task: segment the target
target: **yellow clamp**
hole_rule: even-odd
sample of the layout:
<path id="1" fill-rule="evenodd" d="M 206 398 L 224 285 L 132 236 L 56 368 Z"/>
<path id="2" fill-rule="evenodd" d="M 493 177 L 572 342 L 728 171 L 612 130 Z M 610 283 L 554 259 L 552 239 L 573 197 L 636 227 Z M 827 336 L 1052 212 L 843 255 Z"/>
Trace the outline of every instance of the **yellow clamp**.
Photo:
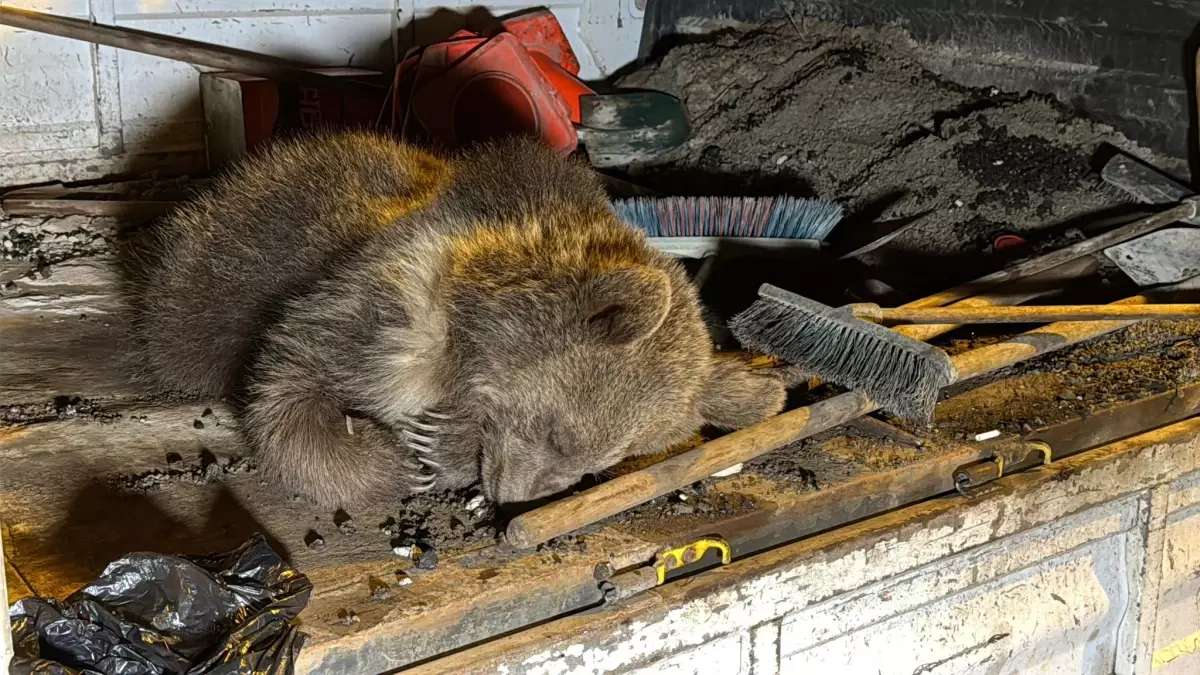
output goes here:
<path id="1" fill-rule="evenodd" d="M 1042 457 L 1042 464 L 1045 465 L 1052 463 L 1052 449 L 1050 445 L 1042 441 L 1032 441 L 1027 444 L 1028 450 L 1039 452 Z M 1005 463 L 1006 461 L 1004 453 L 996 453 L 992 458 L 997 465 L 998 472 L 997 479 L 1005 475 Z"/>
<path id="2" fill-rule="evenodd" d="M 657 583 L 661 585 L 665 580 L 666 574 L 670 571 L 695 562 L 703 558 L 710 549 L 718 549 L 721 554 L 721 564 L 728 564 L 731 560 L 731 548 L 726 541 L 718 537 L 706 537 L 693 541 L 692 543 L 662 552 L 656 558 L 654 565 L 657 575 Z"/>
<path id="3" fill-rule="evenodd" d="M 1040 441 L 1035 441 L 1030 443 L 1030 448 L 1037 451 L 1041 452 L 1043 459 L 1043 465 L 1050 464 L 1053 460 L 1052 447 L 1047 443 Z"/>

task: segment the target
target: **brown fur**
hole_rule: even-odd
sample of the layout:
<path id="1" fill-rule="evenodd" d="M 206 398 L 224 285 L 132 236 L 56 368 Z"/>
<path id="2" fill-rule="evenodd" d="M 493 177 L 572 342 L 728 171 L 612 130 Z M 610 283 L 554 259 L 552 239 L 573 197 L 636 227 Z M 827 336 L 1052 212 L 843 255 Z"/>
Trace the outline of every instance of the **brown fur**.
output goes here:
<path id="1" fill-rule="evenodd" d="M 616 219 L 596 178 L 584 164 L 559 158 L 533 141 L 513 140 L 445 160 L 373 135 L 339 134 L 283 144 L 234 171 L 208 195 L 182 208 L 163 224 L 131 285 L 138 353 L 146 373 L 166 388 L 218 395 L 245 394 L 245 429 L 265 468 L 283 486 L 327 506 L 348 506 L 422 490 L 432 469 L 439 487 L 463 487 L 482 477 L 484 492 L 497 501 L 521 501 L 552 494 L 631 455 L 657 452 L 692 435 L 705 422 L 728 428 L 750 424 L 778 411 L 784 402 L 781 382 L 714 356 L 695 293 L 681 267 Z M 412 433 L 430 444 L 430 452 L 412 450 Z M 347 431 L 346 414 L 354 415 L 353 434 Z"/>

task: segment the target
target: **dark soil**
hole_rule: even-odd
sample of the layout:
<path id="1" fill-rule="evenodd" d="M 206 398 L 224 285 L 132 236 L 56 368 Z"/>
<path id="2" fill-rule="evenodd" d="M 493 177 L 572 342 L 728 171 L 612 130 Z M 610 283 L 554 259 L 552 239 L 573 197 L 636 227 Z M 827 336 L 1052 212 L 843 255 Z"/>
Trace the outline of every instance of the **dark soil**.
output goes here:
<path id="1" fill-rule="evenodd" d="M 473 501 L 478 502 L 475 491 L 440 492 L 417 495 L 404 501 L 402 511 L 377 525 L 381 536 L 389 538 L 392 546 L 415 545 L 425 550 L 463 549 L 494 542 L 498 534 L 493 507 L 485 502 L 472 509 Z"/>
<path id="2" fill-rule="evenodd" d="M 936 431 L 941 434 L 967 436 L 997 428 L 1004 433 L 1027 434 L 1033 430 L 1090 414 L 1094 410 L 1163 393 L 1200 381 L 1200 321 L 1162 321 L 1141 323 L 1114 334 L 1005 369 L 985 378 L 949 389 L 944 395 L 952 398 L 941 405 L 935 419 Z"/>
<path id="3" fill-rule="evenodd" d="M 658 61 L 626 76 L 621 85 L 667 90 L 684 100 L 694 124 L 692 139 L 658 163 L 633 171 L 633 179 L 664 192 L 694 195 L 730 194 L 814 196 L 843 203 L 850 214 L 832 237 L 881 221 L 912 222 L 883 252 L 868 259 L 881 278 L 911 297 L 947 287 L 1007 262 L 987 257 L 994 236 L 1007 232 L 1042 237 L 1055 237 L 1084 215 L 1129 207 L 1100 180 L 1093 166 L 1104 143 L 1148 156 L 1111 128 L 1076 117 L 1060 104 L 1042 97 L 962 87 L 925 70 L 903 32 L 896 28 L 856 28 L 806 21 L 803 33 L 783 20 L 746 33 L 731 33 L 671 50 Z M 801 283 L 794 268 L 790 273 L 793 284 Z M 822 271 L 826 283 L 839 283 Z"/>
<path id="4" fill-rule="evenodd" d="M 61 396 L 52 401 L 41 403 L 7 406 L 0 406 L 0 428 L 44 422 L 60 419 L 83 418 L 101 422 L 115 420 L 121 414 L 108 410 L 102 403 L 70 396 Z"/>

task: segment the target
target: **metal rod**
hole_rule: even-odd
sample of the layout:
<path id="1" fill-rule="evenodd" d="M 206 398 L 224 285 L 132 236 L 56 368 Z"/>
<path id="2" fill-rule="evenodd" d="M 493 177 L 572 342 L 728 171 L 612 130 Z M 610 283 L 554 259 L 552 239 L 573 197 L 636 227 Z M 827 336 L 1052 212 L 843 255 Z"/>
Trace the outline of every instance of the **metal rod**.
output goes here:
<path id="1" fill-rule="evenodd" d="M 1012 285 L 984 294 L 962 299 L 947 306 L 954 308 L 972 308 L 1012 306 L 1057 293 L 1062 289 L 1062 283 L 1091 275 L 1099 265 L 1093 256 L 1084 256 L 1037 274 L 1021 279 L 1024 289 Z M 899 325 L 891 329 L 915 340 L 928 341 L 962 327 L 958 324 Z"/>
<path id="2" fill-rule="evenodd" d="M 1083 256 L 1092 254 L 1159 229 L 1173 223 L 1194 218 L 1199 214 L 1200 197 L 1189 197 L 1170 209 L 1044 255 L 982 277 L 973 281 L 903 305 L 904 308 L 921 308 L 940 307 L 977 294 L 982 291 L 1016 279 L 1026 278 Z"/>
<path id="3" fill-rule="evenodd" d="M 1099 321 L 1115 319 L 1144 320 L 1176 320 L 1200 318 L 1200 304 L 1161 304 L 1141 306 L 1087 305 L 988 307 L 900 308 L 883 308 L 871 303 L 858 303 L 849 306 L 856 317 L 880 322 L 911 324 L 975 324 L 1042 323 L 1074 321 Z"/>

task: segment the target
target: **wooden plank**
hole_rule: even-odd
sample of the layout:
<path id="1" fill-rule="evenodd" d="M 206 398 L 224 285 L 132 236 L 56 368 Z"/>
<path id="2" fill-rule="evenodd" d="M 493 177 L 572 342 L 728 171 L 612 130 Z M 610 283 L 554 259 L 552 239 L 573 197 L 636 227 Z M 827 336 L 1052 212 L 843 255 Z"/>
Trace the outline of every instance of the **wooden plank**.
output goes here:
<path id="1" fill-rule="evenodd" d="M 223 71 L 246 73 L 302 87 L 325 89 L 368 98 L 382 97 L 386 86 L 376 81 L 332 77 L 309 70 L 300 65 L 282 59 L 224 46 L 204 43 L 168 35 L 142 31 L 12 7 L 0 7 L 0 24 L 13 27 L 156 56 Z"/>
<path id="2" fill-rule="evenodd" d="M 263 531 L 281 552 L 312 577 L 317 592 L 302 618 L 313 639 L 302 655 L 302 672 L 382 672 L 596 603 L 600 599 L 592 573 L 599 561 L 617 568 L 646 563 L 660 546 L 713 532 L 729 538 L 738 557 L 949 491 L 954 468 L 986 456 L 984 445 L 957 442 L 885 471 L 813 457 L 810 463 L 820 490 L 805 490 L 746 471 L 711 488 L 718 493 L 754 502 L 755 508 L 733 516 L 713 518 L 672 515 L 607 523 L 585 535 L 587 550 L 498 555 L 494 563 L 480 564 L 487 554 L 471 550 L 448 556 L 433 573 L 410 571 L 417 580 L 411 587 L 390 589 L 391 598 L 372 598 L 372 589 L 408 564 L 392 556 L 388 539 L 376 530 L 377 524 L 398 513 L 395 505 L 353 514 L 359 532 L 338 535 L 330 514 L 291 500 L 262 484 L 255 473 L 225 475 L 211 484 L 172 483 L 146 494 L 123 494 L 107 480 L 111 477 L 165 469 L 171 451 L 190 462 L 206 450 L 219 460 L 244 454 L 232 411 L 218 404 L 190 403 L 171 406 L 115 405 L 99 416 L 61 420 L 0 431 L 0 460 L 7 469 L 0 478 L 0 519 L 7 523 L 14 599 L 33 593 L 62 596 L 88 580 L 113 558 L 135 549 L 202 553 L 233 547 L 253 531 Z M 1087 426 L 1087 420 L 1076 420 L 1047 434 L 1065 439 Z M 327 545 L 316 551 L 303 544 L 310 528 L 322 533 Z M 837 455 L 837 444 L 855 439 L 834 439 L 816 451 Z M 1195 412 L 1195 408 L 1161 408 L 1166 418 Z M 342 626 L 340 616 L 350 611 L 359 623 Z M 1184 392 L 1183 399 L 1196 402 L 1200 387 Z M 873 443 L 876 453 L 903 447 Z M 54 476 L 54 488 L 49 490 L 44 477 Z M 1139 412 L 1142 422 L 1155 422 Z"/>
<path id="3" fill-rule="evenodd" d="M 6 198 L 0 202 L 0 211 L 9 216 L 68 216 L 72 215 L 128 219 L 138 221 L 150 220 L 166 214 L 176 206 L 174 202 L 160 201 L 126 200 L 50 199 Z"/>
<path id="4" fill-rule="evenodd" d="M 4 345 L 7 358 L 0 359 L 0 403 L 9 404 L 42 401 L 61 396 L 103 397 L 145 395 L 145 388 L 131 382 L 118 363 L 125 327 L 115 289 L 116 279 L 110 258 L 79 258 L 54 265 L 31 279 L 26 276 L 28 268 L 19 277 L 12 273 L 17 265 L 8 265 L 11 285 L 0 299 L 0 344 Z"/>

